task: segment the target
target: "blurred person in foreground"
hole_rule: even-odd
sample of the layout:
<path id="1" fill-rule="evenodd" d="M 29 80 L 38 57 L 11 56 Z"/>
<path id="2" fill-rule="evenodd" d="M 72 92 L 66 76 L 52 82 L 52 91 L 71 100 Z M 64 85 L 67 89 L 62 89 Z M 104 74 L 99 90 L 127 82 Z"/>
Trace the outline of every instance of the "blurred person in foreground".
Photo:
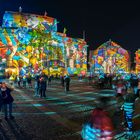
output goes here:
<path id="1" fill-rule="evenodd" d="M 99 102 L 100 106 L 95 108 L 92 112 L 91 117 L 88 123 L 84 125 L 81 133 L 82 135 L 83 140 L 112 140 L 114 135 L 114 128 L 113 123 L 110 116 L 109 117 L 109 113 L 105 110 L 108 105 L 108 100 L 110 100 L 106 97 L 103 97 L 99 99 Z"/>

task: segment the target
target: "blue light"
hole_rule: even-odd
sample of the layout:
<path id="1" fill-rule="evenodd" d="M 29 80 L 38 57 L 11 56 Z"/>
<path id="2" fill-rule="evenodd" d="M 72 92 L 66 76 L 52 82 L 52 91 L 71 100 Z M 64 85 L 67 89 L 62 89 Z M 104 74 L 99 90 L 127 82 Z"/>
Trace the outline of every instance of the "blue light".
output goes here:
<path id="1" fill-rule="evenodd" d="M 43 114 L 48 115 L 53 115 L 57 113 L 55 112 L 46 112 Z"/>
<path id="2" fill-rule="evenodd" d="M 33 104 L 33 106 L 38 107 L 44 106 L 41 104 Z"/>

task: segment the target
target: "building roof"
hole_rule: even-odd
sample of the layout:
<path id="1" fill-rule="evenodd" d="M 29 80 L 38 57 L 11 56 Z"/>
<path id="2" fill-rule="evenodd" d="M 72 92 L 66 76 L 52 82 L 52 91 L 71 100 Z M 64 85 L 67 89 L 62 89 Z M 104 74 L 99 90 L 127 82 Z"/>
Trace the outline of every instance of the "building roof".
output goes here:
<path id="1" fill-rule="evenodd" d="M 27 13 L 17 12 L 9 11 L 5 11 L 3 18 L 2 27 L 21 27 L 34 28 L 38 28 L 38 26 L 40 27 L 44 27 L 44 30 L 47 30 L 56 32 L 57 30 L 57 20 L 54 18 L 48 16 L 40 15 L 33 14 Z"/>

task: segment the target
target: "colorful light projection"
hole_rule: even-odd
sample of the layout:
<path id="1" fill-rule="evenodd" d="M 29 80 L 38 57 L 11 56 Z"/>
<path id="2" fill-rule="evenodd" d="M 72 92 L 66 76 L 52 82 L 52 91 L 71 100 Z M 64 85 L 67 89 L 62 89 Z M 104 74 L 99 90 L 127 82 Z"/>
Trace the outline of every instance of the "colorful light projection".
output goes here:
<path id="1" fill-rule="evenodd" d="M 80 39 L 68 38 L 66 42 L 65 41 L 66 49 L 66 60 L 67 70 L 69 74 L 80 74 L 80 73 L 84 75 L 85 75 L 85 74 L 87 70 L 87 46 L 86 42 L 82 39 Z"/>
<path id="2" fill-rule="evenodd" d="M 129 72 L 129 55 L 127 51 L 125 49 L 121 48 L 121 46 L 110 40 L 99 46 L 94 52 L 93 50 L 92 59 L 90 61 L 92 71 L 96 73 L 122 73 Z"/>
<path id="3" fill-rule="evenodd" d="M 135 69 L 136 73 L 140 73 L 140 49 L 138 49 L 135 53 L 136 57 L 135 55 L 135 62 L 136 64 Z"/>
<path id="4" fill-rule="evenodd" d="M 46 67 L 52 68 L 51 71 L 52 73 L 54 68 L 55 74 L 57 69 L 59 73 L 62 71 L 62 68 L 65 68 L 64 49 L 64 39 L 62 39 L 62 35 L 55 33 L 56 34 L 41 33 L 35 30 L 27 30 L 27 28 L 9 29 L 10 28 L 7 29 L 1 29 L 0 40 L 1 38 L 1 49 L 0 47 L 1 55 L 1 59 L 9 60 L 7 64 L 8 66 L 12 67 L 17 68 L 17 71 L 19 71 L 18 69 L 22 67 L 27 67 L 31 65 L 34 69 L 36 71 L 41 67 L 43 70 Z"/>
<path id="5" fill-rule="evenodd" d="M 39 29 L 44 30 L 48 32 L 52 32 L 52 31 L 56 32 L 57 30 L 57 21 L 56 19 L 51 17 L 38 15 L 32 14 L 28 14 L 17 12 L 5 11 L 3 18 L 2 28 L 3 27 L 10 27 L 15 28 L 24 27 L 32 29 L 34 29 L 41 28 Z"/>
<path id="6" fill-rule="evenodd" d="M 2 28 L 4 29 L 0 29 L 1 30 L 0 37 L 1 42 L 2 40 L 3 46 L 3 50 L 6 50 L 2 52 L 1 53 L 1 58 L 3 59 L 7 59 L 7 65 L 9 66 L 13 66 L 13 61 L 15 61 L 15 62 L 21 59 L 26 62 L 27 60 L 27 59 L 24 54 L 27 48 L 25 48 L 29 45 L 27 45 L 31 39 L 31 37 L 27 32 L 29 31 L 23 32 L 23 30 L 19 33 L 18 29 Z M 19 36 L 20 33 L 20 38 Z"/>
<path id="7" fill-rule="evenodd" d="M 85 74 L 87 67 L 87 58 L 86 60 L 87 54 L 87 46 L 85 41 L 81 39 L 75 39 L 66 37 L 66 34 L 62 33 L 56 32 L 57 28 L 57 24 L 55 19 L 47 17 L 34 15 L 32 14 L 28 14 L 9 12 L 5 12 L 3 19 L 3 28 L 0 29 L 0 53 L 1 51 L 0 57 L 3 62 L 4 58 L 7 62 L 8 67 L 12 67 L 17 69 L 18 73 L 19 73 L 22 68 L 26 69 L 30 66 L 34 71 L 34 72 L 38 71 L 38 69 L 44 70 L 51 73 L 55 72 L 56 74 L 56 70 L 60 74 L 66 72 L 67 70 L 69 74 L 78 74 L 80 73 Z M 27 22 L 25 25 L 25 20 L 27 21 L 30 17 L 34 18 L 37 23 L 36 24 L 31 26 Z M 48 29 L 45 25 L 44 28 L 40 28 L 46 23 L 43 22 L 45 22 L 51 27 L 49 28 Z"/>
<path id="8" fill-rule="evenodd" d="M 26 32 L 25 32 L 21 29 L 8 29 L 7 31 L 5 28 L 2 34 L 2 40 L 5 41 L 5 52 L 2 53 L 4 58 L 11 57 L 10 58 L 10 64 L 7 65 L 9 66 L 13 66 L 18 68 L 20 67 L 27 66 L 31 65 L 33 68 L 37 70 L 40 67 L 42 67 L 42 70 L 46 65 L 53 68 L 54 66 L 56 70 L 56 67 L 64 67 L 64 54 L 63 52 L 64 48 L 64 44 L 60 43 L 57 39 L 56 37 L 55 41 L 52 37 L 49 37 L 47 33 L 44 33 L 42 37 L 42 33 L 32 30 L 26 30 Z M 14 53 L 13 50 L 8 50 L 8 46 L 10 42 L 11 43 L 11 47 L 14 48 Z M 15 40 L 10 39 L 14 36 L 17 42 L 15 42 Z M 12 52 L 12 56 L 11 54 Z"/>

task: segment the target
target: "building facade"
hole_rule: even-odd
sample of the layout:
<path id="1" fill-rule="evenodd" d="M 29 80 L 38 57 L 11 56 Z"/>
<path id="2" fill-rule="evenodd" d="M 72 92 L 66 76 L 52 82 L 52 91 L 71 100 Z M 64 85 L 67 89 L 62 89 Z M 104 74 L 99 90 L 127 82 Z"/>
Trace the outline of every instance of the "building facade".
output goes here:
<path id="1" fill-rule="evenodd" d="M 83 39 L 79 39 L 67 37 L 65 33 L 58 32 L 57 27 L 57 19 L 51 17 L 32 14 L 17 12 L 6 11 L 3 17 L 2 27 L 0 29 L 0 57 L 1 61 L 7 64 L 8 71 L 16 71 L 16 74 L 19 74 L 20 69 L 24 68 L 28 69 L 29 66 L 35 74 L 38 70 L 42 70 L 49 74 L 55 74 L 53 73 L 63 74 L 61 73 L 77 74 L 81 73 L 85 74 L 87 70 L 87 43 Z"/>
<path id="2" fill-rule="evenodd" d="M 129 72 L 130 68 L 128 67 L 130 66 L 129 63 L 130 57 L 128 52 L 119 45 L 116 43 L 110 40 L 104 43 L 95 50 L 90 52 L 90 59 L 89 57 L 90 63 L 90 70 L 94 73 L 104 73 L 113 74 L 124 73 Z"/>

